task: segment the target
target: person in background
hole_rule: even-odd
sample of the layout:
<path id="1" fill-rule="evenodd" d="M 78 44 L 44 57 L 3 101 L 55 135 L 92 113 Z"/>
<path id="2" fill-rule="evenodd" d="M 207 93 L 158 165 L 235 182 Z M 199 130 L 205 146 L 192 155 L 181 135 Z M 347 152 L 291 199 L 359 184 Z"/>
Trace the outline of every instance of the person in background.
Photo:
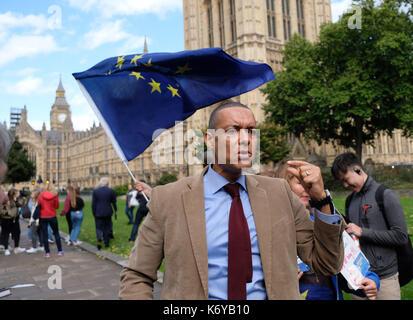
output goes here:
<path id="1" fill-rule="evenodd" d="M 58 250 L 58 256 L 63 256 L 64 252 L 62 248 L 61 240 L 59 232 L 58 223 L 56 216 L 56 211 L 59 207 L 58 190 L 49 183 L 43 190 L 40 194 L 38 198 L 38 205 L 33 216 L 34 219 L 40 219 L 40 226 L 42 233 L 43 240 L 45 253 L 45 257 L 48 258 L 50 257 L 50 251 L 48 237 L 48 228 L 49 224 L 52 229 Z"/>
<path id="2" fill-rule="evenodd" d="M 65 199 L 64 207 L 62 211 L 60 213 L 61 216 L 65 216 L 68 226 L 68 231 L 69 233 L 66 239 L 65 240 L 68 245 L 70 244 L 70 235 L 72 231 L 72 223 L 70 207 L 70 199 L 71 199 L 70 195 L 74 193 L 74 187 L 70 185 L 68 185 L 66 191 L 67 189 L 67 195 Z"/>
<path id="3" fill-rule="evenodd" d="M 84 215 L 83 209 L 84 207 L 84 202 L 80 195 L 80 188 L 77 187 L 76 189 L 71 188 L 70 195 L 70 207 L 69 212 L 71 212 L 72 226 L 72 230 L 70 234 L 70 245 L 80 245 L 82 242 L 77 239 L 80 233 L 81 228 Z"/>
<path id="4" fill-rule="evenodd" d="M 131 184 L 129 184 L 128 187 L 128 191 L 126 195 L 125 213 L 129 219 L 128 224 L 132 224 L 133 223 L 134 211 L 137 206 L 139 206 L 139 201 L 138 203 L 137 196 L 138 192 L 134 189 L 133 189 Z"/>
<path id="5" fill-rule="evenodd" d="M 11 146 L 11 138 L 6 128 L 2 125 L 0 125 L 0 204 L 1 206 L 7 202 L 7 195 L 6 193 L 1 186 L 1 182 L 2 183 L 7 171 L 6 159 L 10 148 Z M 4 245 L 0 243 L 0 250 L 4 252 Z M 1 228 L 0 237 L 0 239 L 2 239 L 2 235 L 3 229 Z M 2 219 L 0 214 L 0 228 L 2 223 Z"/>
<path id="6" fill-rule="evenodd" d="M 100 251 L 102 247 L 102 235 L 105 247 L 109 247 L 110 236 L 112 227 L 112 222 L 111 218 L 113 214 L 117 215 L 116 195 L 114 190 L 108 187 L 109 183 L 109 178 L 105 177 L 102 177 L 99 182 L 99 187 L 93 190 L 92 197 L 92 212 L 95 219 L 96 232 L 97 238 L 97 247 Z"/>
<path id="7" fill-rule="evenodd" d="M 25 251 L 25 249 L 19 247 L 20 237 L 19 209 L 23 204 L 23 199 L 20 195 L 20 193 L 16 188 L 11 188 L 7 195 L 7 202 L 3 205 L 1 210 L 2 224 L 2 235 L 1 242 L 4 247 L 5 251 L 5 256 L 10 255 L 10 250 L 8 250 L 9 235 L 11 234 L 15 244 L 14 249 L 15 254 L 21 253 Z"/>
<path id="8" fill-rule="evenodd" d="M 3 125 L 0 125 L 0 185 L 2 183 L 7 171 L 6 159 L 12 143 L 12 139 L 7 130 Z M 6 194 L 3 189 L 3 192 L 0 192 L 0 205 L 6 197 Z"/>
<path id="9" fill-rule="evenodd" d="M 370 176 L 366 173 L 360 161 L 354 153 L 348 152 L 336 156 L 331 168 L 332 175 L 341 182 L 346 189 L 353 191 L 346 199 L 346 217 L 349 221 L 346 231 L 358 238 L 362 251 L 370 263 L 372 270 L 380 276 L 381 288 L 376 300 L 401 300 L 398 267 L 397 248 L 408 242 L 408 232 L 403 209 L 399 199 L 393 191 L 379 184 Z M 382 191 L 382 207 L 379 203 L 379 187 Z M 359 299 L 355 295 L 353 299 Z"/>
<path id="10" fill-rule="evenodd" d="M 312 272 L 311 270 L 299 273 L 299 283 L 300 293 L 305 295 L 306 300 L 343 300 L 342 290 L 348 293 L 352 293 L 372 300 L 376 299 L 377 294 L 380 283 L 378 276 L 373 271 L 368 271 L 367 275 L 360 283 L 361 289 L 356 291 L 349 288 L 347 282 L 341 274 L 333 276 L 326 276 Z M 292 173 L 294 173 L 293 169 L 288 169 L 289 167 L 287 161 L 282 161 L 279 165 L 273 176 L 273 177 L 285 179 L 289 184 L 292 190 L 306 207 L 311 218 L 314 219 L 314 209 L 310 207 L 310 198 L 308 193 L 298 177 Z M 308 163 L 308 170 L 311 171 L 320 170 L 317 166 Z"/>
<path id="11" fill-rule="evenodd" d="M 42 244 L 43 244 L 41 231 L 40 228 L 39 223 L 39 219 L 35 220 L 33 217 L 38 204 L 38 197 L 40 194 L 41 190 L 35 190 L 31 193 L 29 203 L 29 208 L 31 211 L 31 215 L 28 226 L 28 230 L 32 243 L 32 247 L 25 252 L 29 253 L 29 254 L 44 250 Z M 38 248 L 37 244 L 39 240 L 39 246 Z"/>
<path id="12" fill-rule="evenodd" d="M 138 210 L 137 211 L 134 223 L 129 240 L 129 242 L 134 242 L 136 239 L 138 233 L 138 229 L 140 224 L 143 219 L 147 214 L 149 210 L 146 206 L 147 202 L 142 193 L 138 193 L 135 189 L 136 195 L 136 199 L 138 200 L 139 206 Z M 145 180 L 141 180 L 142 183 L 146 183 Z"/>

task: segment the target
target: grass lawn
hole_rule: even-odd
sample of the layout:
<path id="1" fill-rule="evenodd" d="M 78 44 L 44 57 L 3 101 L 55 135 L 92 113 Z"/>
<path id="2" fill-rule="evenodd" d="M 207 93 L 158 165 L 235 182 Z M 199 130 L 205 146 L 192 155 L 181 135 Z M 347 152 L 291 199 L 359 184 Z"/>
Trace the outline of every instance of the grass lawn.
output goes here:
<path id="1" fill-rule="evenodd" d="M 118 210 L 117 215 L 117 219 L 115 220 L 114 216 L 112 217 L 114 238 L 110 242 L 110 248 L 102 248 L 102 250 L 107 250 L 120 255 L 128 259 L 131 250 L 134 244 L 128 242 L 133 225 L 128 225 L 128 219 L 125 213 L 125 200 L 118 200 L 117 203 Z M 84 217 L 79 238 L 79 240 L 87 242 L 93 245 L 97 246 L 96 229 L 91 207 L 91 202 L 85 201 Z M 58 215 L 59 226 L 59 230 L 68 233 L 68 227 L 66 218 Z M 61 202 L 59 212 L 60 212 L 64 205 Z M 136 215 L 136 209 L 134 213 Z"/>
<path id="2" fill-rule="evenodd" d="M 118 208 L 117 221 L 112 217 L 113 225 L 114 239 L 110 241 L 110 248 L 102 248 L 102 250 L 107 250 L 120 255 L 128 259 L 131 250 L 134 244 L 128 242 L 132 228 L 132 225 L 128 225 L 128 219 L 125 213 L 125 200 L 118 200 L 117 203 Z M 84 218 L 79 238 L 79 240 L 87 242 L 93 245 L 97 245 L 94 219 L 91 210 L 91 202 L 85 202 L 84 214 Z M 401 198 L 401 202 L 404 209 L 409 234 L 411 235 L 411 239 L 413 240 L 413 198 Z M 402 300 L 413 300 L 413 281 L 402 288 Z M 340 212 L 344 213 L 345 202 L 345 198 L 335 198 L 334 202 L 337 208 Z M 68 233 L 68 228 L 66 218 L 58 216 L 59 224 L 59 229 L 64 232 Z M 345 299 L 352 299 L 349 295 L 345 294 Z M 165 265 L 161 264 L 160 270 L 163 271 Z M 58 213 L 63 208 L 63 204 L 61 204 Z"/>

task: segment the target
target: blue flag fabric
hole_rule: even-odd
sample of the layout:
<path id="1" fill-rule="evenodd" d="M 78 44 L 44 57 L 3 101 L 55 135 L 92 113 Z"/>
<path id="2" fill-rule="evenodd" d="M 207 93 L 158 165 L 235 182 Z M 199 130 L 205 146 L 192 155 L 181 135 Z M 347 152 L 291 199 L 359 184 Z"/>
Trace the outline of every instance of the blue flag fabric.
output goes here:
<path id="1" fill-rule="evenodd" d="M 272 69 L 266 64 L 240 60 L 227 55 L 221 48 L 207 48 L 196 50 L 190 50 L 174 53 L 154 53 L 124 56 L 108 58 L 86 71 L 73 74 L 104 128 L 114 144 L 115 149 L 120 157 L 129 161 L 141 154 L 152 142 L 152 136 L 155 131 L 162 128 L 167 129 L 175 125 L 175 121 L 182 121 L 190 116 L 197 110 L 207 106 L 252 90 L 275 78 Z"/>

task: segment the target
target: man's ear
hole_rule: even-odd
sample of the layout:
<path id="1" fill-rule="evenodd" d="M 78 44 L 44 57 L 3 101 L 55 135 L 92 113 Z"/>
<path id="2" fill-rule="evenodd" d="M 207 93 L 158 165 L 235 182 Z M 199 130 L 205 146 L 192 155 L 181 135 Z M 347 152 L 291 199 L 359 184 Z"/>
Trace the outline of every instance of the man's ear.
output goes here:
<path id="1" fill-rule="evenodd" d="M 214 150 L 215 144 L 215 139 L 214 130 L 209 129 L 205 132 L 204 136 L 204 140 L 208 150 Z"/>

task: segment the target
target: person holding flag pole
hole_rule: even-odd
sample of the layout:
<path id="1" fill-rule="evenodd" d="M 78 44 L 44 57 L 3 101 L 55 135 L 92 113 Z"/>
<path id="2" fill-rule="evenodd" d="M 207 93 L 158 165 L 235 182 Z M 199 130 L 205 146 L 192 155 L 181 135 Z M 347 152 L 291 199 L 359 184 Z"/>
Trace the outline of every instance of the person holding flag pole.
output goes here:
<path id="1" fill-rule="evenodd" d="M 244 175 L 243 170 L 251 167 L 256 144 L 256 123 L 252 110 L 238 102 L 222 103 L 211 115 L 209 129 L 214 130 L 204 136 L 209 149 L 214 150 L 214 164 L 206 167 L 200 175 L 182 179 L 174 183 L 154 188 L 150 194 L 149 211 L 131 253 L 128 264 L 121 273 L 120 295 L 121 299 L 151 299 L 153 295 L 153 283 L 157 278 L 157 269 L 164 258 L 166 267 L 161 299 L 301 299 L 298 288 L 296 260 L 297 252 L 304 262 L 317 272 L 327 275 L 337 274 L 343 261 L 343 243 L 340 235 L 344 229 L 341 217 L 332 213 L 327 204 L 319 208 L 314 223 L 309 218 L 304 205 L 294 196 L 286 183 L 253 175 Z M 170 128 L 178 121 L 183 121 L 199 109 L 252 90 L 275 78 L 271 68 L 265 64 L 236 59 L 228 55 L 219 47 L 173 53 L 158 53 L 124 56 L 106 59 L 85 72 L 73 74 L 112 142 L 117 153 L 131 175 L 126 163 L 141 154 L 152 142 L 154 132 Z M 322 184 L 315 183 L 310 189 L 314 199 L 322 203 L 326 200 Z M 230 145 L 236 145 L 239 152 L 224 152 L 224 162 L 218 162 L 220 150 L 231 150 Z M 235 155 L 236 163 L 229 162 Z"/>

